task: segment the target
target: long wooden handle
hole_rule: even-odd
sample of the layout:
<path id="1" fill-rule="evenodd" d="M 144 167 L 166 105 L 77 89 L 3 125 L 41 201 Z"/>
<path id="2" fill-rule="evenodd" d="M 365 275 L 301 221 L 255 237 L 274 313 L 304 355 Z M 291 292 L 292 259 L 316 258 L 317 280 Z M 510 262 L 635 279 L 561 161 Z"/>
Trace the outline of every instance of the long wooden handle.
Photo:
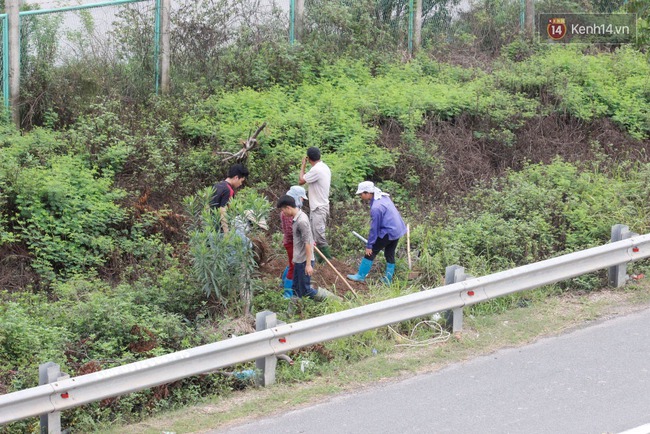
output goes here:
<path id="1" fill-rule="evenodd" d="M 337 274 L 343 281 L 352 292 L 355 296 L 359 296 L 356 292 L 347 281 L 334 266 L 322 252 L 315 245 L 313 246 L 315 250 L 327 263 Z"/>
<path id="2" fill-rule="evenodd" d="M 407 229 L 407 234 L 406 232 L 407 238 L 407 248 L 408 266 L 409 270 L 413 269 L 412 268 L 411 256 L 410 247 L 410 228 L 408 223 L 406 227 Z"/>

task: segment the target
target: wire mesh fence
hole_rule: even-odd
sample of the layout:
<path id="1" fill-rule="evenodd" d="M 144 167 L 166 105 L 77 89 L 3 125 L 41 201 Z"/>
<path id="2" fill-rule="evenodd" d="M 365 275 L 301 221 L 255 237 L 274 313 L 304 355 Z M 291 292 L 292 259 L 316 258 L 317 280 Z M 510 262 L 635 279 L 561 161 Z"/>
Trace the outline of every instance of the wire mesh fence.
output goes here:
<path id="1" fill-rule="evenodd" d="M 54 9 L 35 9 L 20 12 L 20 77 L 21 113 L 27 124 L 44 122 L 54 107 L 60 113 L 64 113 L 79 103 L 85 104 L 99 95 L 119 95 L 126 98 L 138 98 L 142 92 L 151 93 L 155 90 L 156 59 L 154 55 L 157 42 L 154 37 L 156 0 L 127 0 L 125 1 L 66 7 Z"/>
<path id="2" fill-rule="evenodd" d="M 418 49 L 432 53 L 452 54 L 468 47 L 487 56 L 494 55 L 522 32 L 524 0 L 421 0 L 421 15 L 416 0 L 305 0 L 299 35 L 294 33 L 296 0 L 171 0 L 170 50 L 172 87 L 205 86 L 209 89 L 229 88 L 246 86 L 256 88 L 276 84 L 286 84 L 299 80 L 304 71 L 300 61 L 307 60 L 315 66 L 327 59 L 348 55 L 369 59 L 376 58 L 406 60 Z M 84 4 L 61 8 L 63 2 L 58 0 L 28 0 L 28 8 L 40 3 L 41 10 L 21 11 L 21 108 L 26 125 L 44 122 L 50 111 L 64 117 L 80 104 L 89 104 L 93 96 L 118 96 L 122 98 L 141 100 L 156 91 L 158 82 L 156 78 L 158 41 L 155 22 L 160 0 L 117 0 L 91 3 L 92 8 L 86 8 L 92 0 L 75 0 Z M 641 0 L 535 0 L 535 13 L 568 12 L 617 13 L 648 2 Z M 0 33 L 5 41 L 6 29 L 0 26 Z M 3 87 L 7 80 L 5 74 L 0 74 Z M 0 47 L 6 60 L 6 48 Z"/>
<path id="3" fill-rule="evenodd" d="M 404 55 L 409 55 L 418 42 L 417 27 L 416 2 L 412 0 L 343 0 L 336 2 L 325 0 L 306 0 L 305 9 L 305 27 L 304 44 L 324 43 L 324 48 L 342 53 L 364 46 L 378 51 L 402 53 Z M 425 45 L 449 39 L 452 20 L 458 17 L 462 7 L 460 0 L 423 0 L 421 8 L 421 43 Z"/>
<path id="4" fill-rule="evenodd" d="M 172 59 L 171 81 L 178 83 L 213 83 L 213 87 L 234 86 L 247 86 L 256 87 L 270 75 L 269 69 L 286 67 L 289 61 L 284 54 L 288 45 L 289 21 L 288 1 L 262 0 L 174 0 L 171 6 L 171 40 L 170 55 Z"/>

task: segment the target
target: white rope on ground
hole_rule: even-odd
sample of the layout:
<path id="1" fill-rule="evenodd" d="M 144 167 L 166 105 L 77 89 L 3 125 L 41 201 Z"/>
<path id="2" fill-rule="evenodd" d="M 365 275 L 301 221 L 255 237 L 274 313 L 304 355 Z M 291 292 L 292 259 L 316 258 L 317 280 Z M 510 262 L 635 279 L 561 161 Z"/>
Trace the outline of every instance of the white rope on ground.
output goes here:
<path id="1" fill-rule="evenodd" d="M 402 342 L 406 341 L 406 343 L 401 343 L 394 345 L 397 347 L 419 347 L 445 342 L 450 339 L 451 333 L 443 328 L 438 322 L 431 320 L 423 320 L 416 324 L 408 337 L 400 334 L 389 325 L 388 328 L 391 331 L 398 342 Z M 428 326 L 438 335 L 431 338 L 419 341 L 413 339 L 413 335 L 414 335 L 419 326 L 424 324 Z"/>

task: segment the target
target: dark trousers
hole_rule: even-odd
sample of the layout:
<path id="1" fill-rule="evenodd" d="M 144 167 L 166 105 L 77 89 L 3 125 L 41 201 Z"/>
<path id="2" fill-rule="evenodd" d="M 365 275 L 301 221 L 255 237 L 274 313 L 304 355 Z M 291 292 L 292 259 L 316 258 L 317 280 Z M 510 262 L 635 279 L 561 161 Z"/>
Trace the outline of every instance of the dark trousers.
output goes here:
<path id="1" fill-rule="evenodd" d="M 312 297 L 316 295 L 317 291 L 311 287 L 311 277 L 305 273 L 306 261 L 301 263 L 295 263 L 294 268 L 293 283 L 292 288 L 294 292 L 294 296 L 301 297 Z M 313 260 L 312 265 L 313 267 Z"/>
<path id="2" fill-rule="evenodd" d="M 395 262 L 395 253 L 399 240 L 400 239 L 393 240 L 389 240 L 389 236 L 387 235 L 382 238 L 378 238 L 373 246 L 371 255 L 365 255 L 366 259 L 373 261 L 377 255 L 381 250 L 385 250 L 384 251 L 385 258 L 387 263 L 394 264 Z"/>

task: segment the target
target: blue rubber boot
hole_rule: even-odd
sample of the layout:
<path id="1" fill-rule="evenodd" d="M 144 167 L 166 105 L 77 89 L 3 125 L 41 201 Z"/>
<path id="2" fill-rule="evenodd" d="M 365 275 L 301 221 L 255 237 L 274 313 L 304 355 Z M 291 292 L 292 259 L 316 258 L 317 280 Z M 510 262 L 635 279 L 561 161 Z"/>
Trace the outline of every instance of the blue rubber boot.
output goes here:
<path id="1" fill-rule="evenodd" d="M 360 264 L 357 274 L 351 275 L 347 275 L 348 279 L 359 282 L 365 282 L 365 279 L 371 268 L 373 261 L 369 260 L 370 259 L 363 258 Z"/>
<path id="2" fill-rule="evenodd" d="M 381 279 L 383 283 L 389 285 L 393 282 L 392 281 L 395 271 L 395 264 L 393 263 L 387 263 L 386 265 L 385 276 Z"/>
<path id="3" fill-rule="evenodd" d="M 281 287 L 286 287 L 286 277 L 288 273 L 289 269 L 289 266 L 287 266 L 284 270 L 281 277 L 282 283 Z"/>
<path id="4" fill-rule="evenodd" d="M 293 280 L 287 279 L 285 277 L 284 282 L 284 291 L 283 296 L 285 299 L 289 299 L 293 297 L 293 291 L 292 287 L 293 283 Z"/>

